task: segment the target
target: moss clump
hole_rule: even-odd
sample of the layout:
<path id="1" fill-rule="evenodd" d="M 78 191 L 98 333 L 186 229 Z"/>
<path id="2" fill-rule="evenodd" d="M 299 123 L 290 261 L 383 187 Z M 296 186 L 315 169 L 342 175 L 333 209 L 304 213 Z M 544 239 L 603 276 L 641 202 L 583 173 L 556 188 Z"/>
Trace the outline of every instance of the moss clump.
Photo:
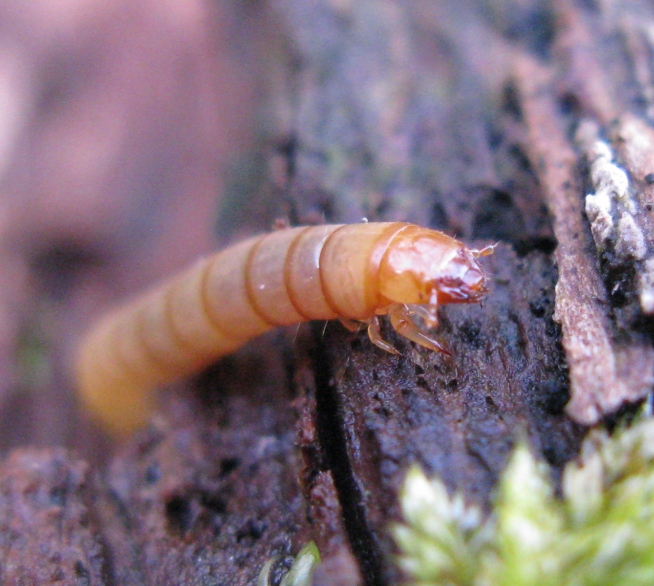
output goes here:
<path id="1" fill-rule="evenodd" d="M 466 504 L 460 495 L 449 496 L 440 480 L 428 480 L 417 466 L 409 470 L 400 498 L 405 521 L 391 530 L 400 550 L 398 562 L 412 585 L 473 585 L 477 586 L 566 585 L 654 585 L 654 420 L 641 420 L 630 428 L 620 430 L 610 437 L 603 431 L 592 432 L 585 441 L 578 459 L 564 470 L 562 498 L 555 498 L 547 467 L 535 458 L 524 444 L 517 445 L 495 493 L 493 514 L 485 519 L 476 507 Z"/>
<path id="2" fill-rule="evenodd" d="M 302 548 L 296 557 L 287 573 L 278 581 L 276 577 L 275 567 L 280 558 L 272 558 L 264 565 L 258 577 L 257 586 L 270 586 L 273 584 L 280 586 L 311 586 L 313 573 L 315 569 L 321 560 L 319 552 L 315 543 L 311 541 Z"/>

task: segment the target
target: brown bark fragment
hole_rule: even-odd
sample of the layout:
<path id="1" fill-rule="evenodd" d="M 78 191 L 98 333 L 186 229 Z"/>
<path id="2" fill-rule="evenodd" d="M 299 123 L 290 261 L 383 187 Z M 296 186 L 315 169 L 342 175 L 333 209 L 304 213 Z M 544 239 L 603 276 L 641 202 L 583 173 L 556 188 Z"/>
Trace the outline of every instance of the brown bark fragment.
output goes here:
<path id="1" fill-rule="evenodd" d="M 572 395 L 566 410 L 576 420 L 585 424 L 593 424 L 625 403 L 644 397 L 651 389 L 654 355 L 651 344 L 636 335 L 619 341 L 612 321 L 610 301 L 595 262 L 594 247 L 585 219 L 581 185 L 577 174 L 578 158 L 565 134 L 554 94 L 552 73 L 528 57 L 524 57 L 518 63 L 516 72 L 525 122 L 529 132 L 527 147 L 541 180 L 554 221 L 554 230 L 558 243 L 556 253 L 559 275 L 556 290 L 556 320 L 562 325 L 563 343 L 570 372 Z"/>
<path id="2" fill-rule="evenodd" d="M 321 472 L 316 475 L 307 498 L 310 508 L 312 527 L 319 550 L 323 559 L 319 574 L 316 578 L 316 583 L 325 586 L 329 585 L 338 586 L 360 586 L 363 582 L 361 571 L 358 560 L 353 555 L 344 524 L 344 514 L 332 474 L 328 472 Z"/>
<path id="3" fill-rule="evenodd" d="M 309 336 L 304 336 L 305 341 L 303 345 L 310 352 L 300 354 L 297 361 L 296 382 L 303 392 L 298 430 L 298 443 L 303 463 L 300 476 L 300 481 L 306 501 L 313 537 L 321 553 L 322 561 L 320 572 L 316 579 L 316 584 L 357 586 L 363 582 L 359 563 L 352 552 L 339 492 L 334 481 L 333 464 L 329 461 L 335 455 L 319 436 L 320 416 L 316 403 L 316 383 L 314 371 L 309 354 L 314 353 L 316 349 Z"/>
<path id="4" fill-rule="evenodd" d="M 580 9 L 576 2 L 569 0 L 556 0 L 553 4 L 557 19 L 556 37 L 553 46 L 554 59 L 552 64 L 563 70 L 560 74 L 561 79 L 549 78 L 548 83 L 551 90 L 557 89 L 583 104 L 589 114 L 607 124 L 619 114 L 621 109 L 619 98 L 620 91 L 619 86 L 628 73 L 622 61 L 618 60 L 614 48 L 608 44 L 602 34 L 603 15 Z M 615 83 L 606 83 L 609 76 Z"/>

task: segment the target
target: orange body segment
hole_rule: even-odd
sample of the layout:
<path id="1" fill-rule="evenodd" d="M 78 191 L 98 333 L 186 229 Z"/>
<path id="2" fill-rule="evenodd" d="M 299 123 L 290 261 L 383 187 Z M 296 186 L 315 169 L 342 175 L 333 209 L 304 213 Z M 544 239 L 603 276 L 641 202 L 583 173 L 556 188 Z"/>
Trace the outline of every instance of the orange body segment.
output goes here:
<path id="1" fill-rule="evenodd" d="M 182 274 L 105 317 L 81 343 L 77 363 L 78 385 L 83 402 L 115 431 L 125 433 L 144 422 L 151 405 L 151 391 L 156 385 L 193 373 L 272 327 L 316 319 L 344 318 L 367 322 L 373 343 L 390 352 L 392 347 L 381 339 L 376 315 L 390 313 L 394 318 L 391 323 L 402 324 L 402 335 L 431 349 L 445 351 L 442 345 L 428 336 L 406 316 L 417 315 L 435 325 L 437 304 L 476 302 L 486 293 L 485 277 L 475 258 L 482 254 L 441 233 L 408 224 L 396 222 L 320 226 L 288 229 L 252 238 L 208 258 L 202 259 Z M 410 304 L 426 304 L 412 309 Z"/>

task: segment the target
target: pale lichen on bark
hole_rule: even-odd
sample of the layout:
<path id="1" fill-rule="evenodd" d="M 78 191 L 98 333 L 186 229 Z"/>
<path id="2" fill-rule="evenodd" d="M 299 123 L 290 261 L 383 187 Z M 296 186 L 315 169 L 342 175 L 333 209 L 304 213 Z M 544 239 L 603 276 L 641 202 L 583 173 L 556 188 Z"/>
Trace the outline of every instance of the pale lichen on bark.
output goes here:
<path id="1" fill-rule="evenodd" d="M 562 341 L 568 363 L 571 389 L 571 398 L 565 411 L 578 422 L 591 425 L 623 405 L 643 398 L 651 389 L 654 360 L 651 344 L 626 327 L 617 326 L 610 297 L 616 291 L 608 291 L 593 254 L 593 239 L 604 246 L 621 229 L 629 231 L 625 222 L 618 226 L 613 209 L 617 201 L 625 213 L 633 207 L 628 192 L 628 179 L 625 173 L 606 159 L 611 156 L 607 145 L 591 141 L 588 146 L 592 161 L 599 161 L 591 173 L 591 180 L 602 192 L 597 200 L 591 199 L 591 215 L 595 214 L 596 228 L 592 237 L 585 221 L 582 187 L 578 170 L 579 158 L 566 133 L 565 123 L 558 110 L 554 90 L 554 72 L 526 56 L 518 60 L 516 75 L 525 122 L 528 129 L 527 149 L 539 176 L 553 221 L 553 225 L 558 245 L 556 252 L 559 275 L 556 291 L 555 320 L 562 325 Z M 632 256 L 634 247 L 632 242 L 621 245 Z"/>
<path id="2" fill-rule="evenodd" d="M 590 178 L 594 192 L 585 196 L 585 212 L 591 224 L 591 229 L 595 243 L 601 252 L 611 248 L 622 261 L 643 260 L 647 253 L 646 239 L 634 216 L 637 212 L 637 206 L 632 196 L 632 188 L 627 172 L 616 163 L 614 154 L 608 143 L 599 139 L 599 126 L 590 120 L 585 120 L 580 125 L 576 135 L 576 139 L 590 167 Z"/>
<path id="3" fill-rule="evenodd" d="M 624 163 L 629 175 L 632 187 L 634 210 L 632 217 L 635 228 L 642 234 L 643 244 L 641 257 L 634 256 L 635 266 L 635 272 L 638 276 L 634 285 L 639 301 L 641 311 L 646 315 L 654 315 L 654 252 L 651 246 L 654 234 L 654 221 L 651 216 L 654 199 L 654 186 L 652 182 L 652 173 L 654 169 L 654 131 L 645 121 L 627 112 L 616 122 L 612 138 L 616 146 L 616 153 Z"/>

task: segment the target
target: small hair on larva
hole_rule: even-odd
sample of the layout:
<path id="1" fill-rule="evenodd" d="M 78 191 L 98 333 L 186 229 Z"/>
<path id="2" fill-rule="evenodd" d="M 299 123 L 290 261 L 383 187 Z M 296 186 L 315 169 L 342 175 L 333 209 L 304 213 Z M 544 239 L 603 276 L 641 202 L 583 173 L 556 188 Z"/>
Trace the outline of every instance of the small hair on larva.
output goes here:
<path id="1" fill-rule="evenodd" d="M 446 348 L 424 330 L 438 325 L 437 307 L 444 304 L 478 302 L 487 292 L 486 277 L 477 259 L 493 252 L 493 245 L 474 251 L 444 233 L 401 222 L 347 225 L 325 225 L 285 229 L 254 237 L 196 262 L 190 269 L 104 317 L 82 341 L 76 363 L 79 394 L 87 407 L 118 435 L 128 433 L 142 424 L 150 411 L 154 387 L 198 371 L 271 328 L 313 320 L 341 319 L 345 325 L 365 323 L 371 342 L 385 351 L 397 354 L 397 350 L 381 337 L 378 316 L 387 314 L 395 331 L 425 348 L 448 354 Z"/>

